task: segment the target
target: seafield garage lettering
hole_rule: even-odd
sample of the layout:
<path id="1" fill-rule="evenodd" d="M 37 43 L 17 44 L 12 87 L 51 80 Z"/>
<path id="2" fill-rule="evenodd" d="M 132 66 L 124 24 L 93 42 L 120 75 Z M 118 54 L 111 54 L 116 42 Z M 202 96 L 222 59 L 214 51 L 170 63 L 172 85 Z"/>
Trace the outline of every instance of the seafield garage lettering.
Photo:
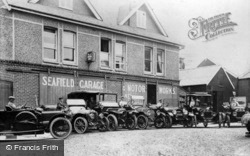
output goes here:
<path id="1" fill-rule="evenodd" d="M 75 83 L 74 79 L 70 78 L 61 78 L 57 77 L 43 76 L 42 79 L 42 85 L 46 86 L 63 87 L 69 87 L 73 88 Z M 80 80 L 78 86 L 83 89 L 92 89 L 103 90 L 104 82 L 100 81 L 84 80 Z"/>

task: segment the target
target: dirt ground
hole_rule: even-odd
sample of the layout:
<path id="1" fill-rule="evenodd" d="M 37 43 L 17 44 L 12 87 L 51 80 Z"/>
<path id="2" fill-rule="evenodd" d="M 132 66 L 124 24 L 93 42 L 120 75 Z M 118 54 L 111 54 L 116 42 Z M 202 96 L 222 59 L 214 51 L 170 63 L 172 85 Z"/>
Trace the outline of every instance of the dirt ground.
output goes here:
<path id="1" fill-rule="evenodd" d="M 240 156 L 250 156 L 250 138 L 245 136 L 246 129 L 238 125 L 230 128 L 219 128 L 217 126 L 209 126 L 209 128 L 205 128 L 201 126 L 197 128 L 191 128 L 175 127 L 168 129 L 158 129 L 152 128 L 145 130 L 133 130 L 131 131 L 124 129 L 113 132 L 105 132 L 91 131 L 85 134 L 73 134 L 65 140 L 65 156 L 102 156 L 166 156 L 170 155 L 185 156 L 204 155 L 229 156 L 233 155 Z"/>

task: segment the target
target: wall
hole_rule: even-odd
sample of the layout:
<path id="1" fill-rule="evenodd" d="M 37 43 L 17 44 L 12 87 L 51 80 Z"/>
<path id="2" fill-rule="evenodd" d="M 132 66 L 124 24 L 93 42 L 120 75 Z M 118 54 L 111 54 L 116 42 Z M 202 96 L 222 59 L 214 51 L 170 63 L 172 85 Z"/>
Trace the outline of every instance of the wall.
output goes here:
<path id="1" fill-rule="evenodd" d="M 246 96 L 247 99 L 247 103 L 250 103 L 250 79 L 239 79 L 238 83 L 238 87 L 237 96 Z"/>

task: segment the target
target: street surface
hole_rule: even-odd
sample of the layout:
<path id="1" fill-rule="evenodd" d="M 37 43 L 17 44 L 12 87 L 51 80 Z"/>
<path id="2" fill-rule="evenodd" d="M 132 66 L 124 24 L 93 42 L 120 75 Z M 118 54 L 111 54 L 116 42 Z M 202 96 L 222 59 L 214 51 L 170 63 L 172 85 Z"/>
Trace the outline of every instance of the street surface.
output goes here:
<path id="1" fill-rule="evenodd" d="M 218 128 L 218 125 L 208 125 L 208 128 L 204 128 L 202 124 L 198 124 L 198 128 L 184 128 L 180 126 L 175 126 L 169 129 L 160 129 L 150 128 L 146 130 L 129 130 L 123 129 L 112 132 L 105 132 L 91 131 L 84 134 L 78 134 L 72 133 L 65 141 L 65 156 L 131 156 L 166 156 L 170 155 L 185 156 L 207 156 L 213 155 L 220 156 L 250 156 L 250 137 L 245 137 L 246 128 L 241 126 L 241 124 L 237 123 L 228 128 L 226 127 L 222 128 Z"/>

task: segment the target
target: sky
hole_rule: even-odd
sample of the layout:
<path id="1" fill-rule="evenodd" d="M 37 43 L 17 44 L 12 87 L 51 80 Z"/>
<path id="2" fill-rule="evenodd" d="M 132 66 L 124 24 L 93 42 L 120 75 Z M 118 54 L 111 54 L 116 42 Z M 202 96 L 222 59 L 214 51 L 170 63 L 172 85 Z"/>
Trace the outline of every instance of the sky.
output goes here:
<path id="1" fill-rule="evenodd" d="M 185 46 L 185 48 L 180 51 L 180 57 L 184 57 L 186 68 L 194 68 L 207 57 L 217 64 L 222 66 L 240 78 L 245 73 L 250 72 L 250 49 L 250 0 L 148 0 L 148 2 L 167 33 L 170 41 L 176 42 Z M 234 28 L 234 32 L 227 35 L 220 36 L 214 40 L 208 41 L 203 37 L 192 41 L 188 36 L 189 29 L 191 29 L 188 24 L 189 20 L 193 18 L 201 17 L 205 19 L 228 12 L 232 13 L 229 17 L 231 21 L 237 24 Z"/>

